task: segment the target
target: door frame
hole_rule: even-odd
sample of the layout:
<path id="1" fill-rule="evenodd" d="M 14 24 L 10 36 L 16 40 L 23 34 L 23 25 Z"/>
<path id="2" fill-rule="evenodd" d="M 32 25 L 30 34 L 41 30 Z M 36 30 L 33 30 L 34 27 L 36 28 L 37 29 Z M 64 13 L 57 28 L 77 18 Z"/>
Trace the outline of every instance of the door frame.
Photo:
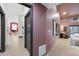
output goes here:
<path id="1" fill-rule="evenodd" d="M 33 56 L 33 8 L 32 4 L 26 3 L 19 3 L 19 4 L 24 6 L 30 8 L 30 14 L 31 26 L 31 34 L 30 32 L 31 36 L 31 40 L 30 45 L 31 45 L 30 56 Z M 26 31 L 25 30 L 25 32 L 26 32 Z M 25 35 L 26 37 L 26 34 Z"/>
<path id="2" fill-rule="evenodd" d="M 0 52 L 4 52 L 5 50 L 5 14 L 1 6 L 0 7 L 1 19 L 1 47 Z"/>
<path id="3" fill-rule="evenodd" d="M 27 31 L 26 25 L 27 27 L 26 23 L 26 19 L 30 14 L 30 9 L 25 16 L 25 22 L 23 23 L 25 23 L 24 27 L 25 25 L 25 31 L 26 29 L 25 33 L 26 37 L 25 35 L 25 48 L 28 48 L 26 46 L 28 45 L 26 44 L 27 42 L 27 38 L 26 40 L 27 36 L 26 38 L 27 34 L 26 35 Z"/>

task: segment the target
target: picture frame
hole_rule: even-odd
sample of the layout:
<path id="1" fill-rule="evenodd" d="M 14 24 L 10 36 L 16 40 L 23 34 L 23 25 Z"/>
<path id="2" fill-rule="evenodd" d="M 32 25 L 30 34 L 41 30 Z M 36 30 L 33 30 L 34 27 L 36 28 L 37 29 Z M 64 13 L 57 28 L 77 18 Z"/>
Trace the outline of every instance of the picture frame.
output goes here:
<path id="1" fill-rule="evenodd" d="M 18 30 L 18 23 L 14 22 L 11 22 L 10 25 L 10 31 L 15 32 L 19 31 Z"/>
<path id="2" fill-rule="evenodd" d="M 59 35 L 60 29 L 60 24 L 56 23 L 56 35 Z"/>
<path id="3" fill-rule="evenodd" d="M 55 37 L 56 36 L 59 34 L 60 28 L 60 24 L 57 23 L 55 19 L 53 19 L 52 22 L 52 33 Z"/>
<path id="4" fill-rule="evenodd" d="M 56 22 L 54 18 L 52 21 L 52 34 L 55 35 L 56 35 Z"/>

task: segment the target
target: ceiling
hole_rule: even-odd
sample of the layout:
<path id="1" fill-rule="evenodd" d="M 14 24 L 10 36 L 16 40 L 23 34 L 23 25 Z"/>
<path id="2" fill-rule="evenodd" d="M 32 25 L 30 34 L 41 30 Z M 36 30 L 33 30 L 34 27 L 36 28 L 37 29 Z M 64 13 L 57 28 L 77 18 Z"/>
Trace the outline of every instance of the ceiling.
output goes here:
<path id="1" fill-rule="evenodd" d="M 76 17 L 79 17 L 79 3 L 64 3 L 59 5 L 58 4 L 57 9 L 60 15 L 60 18 L 61 20 L 64 19 Z"/>
<path id="2" fill-rule="evenodd" d="M 62 3 L 42 3 L 42 5 L 43 5 L 49 9 L 54 7 L 52 6 L 55 6 L 60 4 Z"/>
<path id="3" fill-rule="evenodd" d="M 54 7 L 57 6 L 57 9 L 59 13 L 60 17 L 60 19 L 62 19 L 74 17 L 79 17 L 79 3 L 42 3 L 42 5 L 43 5 L 49 9 Z"/>

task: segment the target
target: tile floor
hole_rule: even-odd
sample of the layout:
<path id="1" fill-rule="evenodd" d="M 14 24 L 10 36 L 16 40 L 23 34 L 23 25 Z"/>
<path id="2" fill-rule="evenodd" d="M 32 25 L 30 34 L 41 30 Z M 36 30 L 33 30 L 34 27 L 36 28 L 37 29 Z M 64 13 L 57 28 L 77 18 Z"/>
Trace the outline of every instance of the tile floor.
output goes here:
<path id="1" fill-rule="evenodd" d="M 73 47 L 70 45 L 70 41 L 68 39 L 58 39 L 57 41 L 52 48 L 47 54 L 46 56 L 79 56 L 79 47 L 76 47 L 77 48 Z M 24 45 L 23 45 L 24 41 L 23 41 L 23 38 L 20 38 L 19 40 L 18 36 L 15 36 L 15 35 L 14 36 L 10 36 L 10 40 L 9 40 L 10 41 L 8 47 L 6 48 L 6 51 L 4 53 L 0 53 L 0 56 L 29 56 L 29 52 L 27 51 L 27 49 L 24 48 Z M 16 42 L 15 41 L 16 40 Z M 11 40 L 11 41 L 10 40 Z"/>
<path id="2" fill-rule="evenodd" d="M 28 53 L 27 49 L 24 48 L 24 42 L 23 38 L 21 38 L 19 39 L 17 35 L 8 36 L 10 37 L 8 44 L 9 43 L 7 47 L 5 52 L 4 53 L 0 53 L 0 56 L 29 56 L 29 51 Z"/>
<path id="3" fill-rule="evenodd" d="M 79 56 L 79 47 L 75 47 L 77 48 L 71 46 L 70 41 L 67 39 L 58 39 L 54 46 L 53 47 L 47 54 L 46 56 Z"/>

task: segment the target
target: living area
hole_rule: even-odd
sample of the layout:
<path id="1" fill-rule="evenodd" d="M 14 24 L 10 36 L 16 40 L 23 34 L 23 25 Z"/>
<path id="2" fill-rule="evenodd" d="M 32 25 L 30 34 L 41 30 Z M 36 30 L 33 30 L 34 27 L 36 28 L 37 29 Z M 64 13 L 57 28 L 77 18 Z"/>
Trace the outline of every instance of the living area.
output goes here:
<path id="1" fill-rule="evenodd" d="M 74 4 L 76 3 L 72 4 L 74 3 L 64 3 L 59 5 L 58 4 L 57 9 L 60 15 L 60 38 L 70 39 L 69 40 L 71 45 L 73 46 L 77 46 L 78 48 L 79 44 L 79 4 L 78 3 Z"/>

